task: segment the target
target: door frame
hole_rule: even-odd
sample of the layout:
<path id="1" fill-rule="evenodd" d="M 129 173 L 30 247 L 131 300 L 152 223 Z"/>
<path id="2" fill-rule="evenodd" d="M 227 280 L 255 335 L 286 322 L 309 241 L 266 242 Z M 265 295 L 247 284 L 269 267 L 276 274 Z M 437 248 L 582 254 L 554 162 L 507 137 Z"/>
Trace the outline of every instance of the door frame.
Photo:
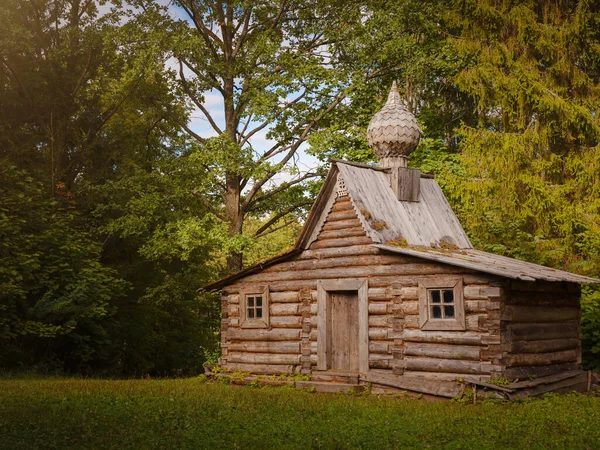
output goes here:
<path id="1" fill-rule="evenodd" d="M 368 281 L 364 278 L 351 278 L 348 279 L 319 280 L 317 283 L 317 370 L 327 370 L 331 368 L 331 330 L 328 329 L 329 325 L 328 317 L 331 311 L 331 291 L 358 291 L 358 327 L 359 335 L 358 339 L 359 355 L 359 372 L 366 375 L 369 370 L 368 353 Z"/>

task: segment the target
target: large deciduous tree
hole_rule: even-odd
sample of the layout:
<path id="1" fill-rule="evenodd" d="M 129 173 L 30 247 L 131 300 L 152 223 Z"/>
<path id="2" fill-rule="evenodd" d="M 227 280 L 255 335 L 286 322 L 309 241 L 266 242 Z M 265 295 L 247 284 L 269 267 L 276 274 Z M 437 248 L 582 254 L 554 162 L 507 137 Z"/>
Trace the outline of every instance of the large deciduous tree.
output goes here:
<path id="1" fill-rule="evenodd" d="M 302 146 L 327 117 L 348 96 L 351 74 L 355 85 L 374 77 L 380 70 L 370 67 L 352 72 L 339 63 L 341 54 L 334 45 L 349 33 L 351 21 L 360 19 L 360 10 L 354 4 L 331 4 L 317 0 L 212 1 L 180 0 L 175 3 L 187 17 L 177 25 L 178 32 L 173 47 L 181 86 L 188 100 L 210 125 L 217 138 L 202 135 L 186 124 L 182 124 L 196 144 L 202 146 L 207 167 L 211 167 L 214 182 L 212 193 L 198 193 L 213 212 L 227 222 L 232 235 L 242 234 L 245 216 L 269 217 L 262 226 L 254 230 L 256 235 L 263 234 L 291 213 L 298 213 L 312 203 L 303 194 L 301 186 L 318 174 L 313 170 L 299 170 L 295 164 Z M 211 92 L 220 94 L 223 119 L 219 121 L 205 104 L 206 95 Z M 274 144 L 267 148 L 252 144 L 252 138 L 265 131 Z M 242 264 L 241 252 L 235 252 L 228 260 L 229 270 L 241 269 Z"/>

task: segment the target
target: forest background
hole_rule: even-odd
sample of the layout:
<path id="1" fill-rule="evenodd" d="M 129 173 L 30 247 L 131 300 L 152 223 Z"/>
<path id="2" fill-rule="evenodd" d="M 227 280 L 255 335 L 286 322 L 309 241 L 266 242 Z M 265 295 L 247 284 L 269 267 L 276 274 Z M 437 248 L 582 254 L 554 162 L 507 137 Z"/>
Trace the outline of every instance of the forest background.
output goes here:
<path id="1" fill-rule="evenodd" d="M 194 375 L 218 352 L 219 300 L 197 290 L 220 276 L 280 253 L 292 245 L 320 185 L 330 156 L 368 163 L 376 160 L 364 137 L 371 116 L 383 105 L 392 80 L 398 80 L 401 94 L 425 133 L 409 164 L 435 176 L 476 248 L 591 276 L 600 277 L 600 3 L 591 1 L 383 0 L 349 2 L 340 0 L 172 1 L 129 0 L 5 0 L 0 3 L 0 368 L 107 376 Z M 600 369 L 600 290 L 585 286 L 582 295 L 585 367 Z"/>

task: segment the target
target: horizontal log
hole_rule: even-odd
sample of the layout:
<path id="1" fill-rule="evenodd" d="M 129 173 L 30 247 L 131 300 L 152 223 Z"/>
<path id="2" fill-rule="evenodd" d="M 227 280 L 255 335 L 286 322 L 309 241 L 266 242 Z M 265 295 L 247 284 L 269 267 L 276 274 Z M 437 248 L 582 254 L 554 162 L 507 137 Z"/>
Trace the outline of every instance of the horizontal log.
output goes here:
<path id="1" fill-rule="evenodd" d="M 416 287 L 403 287 L 400 291 L 399 295 L 400 294 L 403 300 L 418 300 L 418 288 Z"/>
<path id="2" fill-rule="evenodd" d="M 506 300 L 506 304 L 529 306 L 545 306 L 549 307 L 568 306 L 578 307 L 579 303 L 578 296 L 559 292 L 547 292 L 537 293 L 533 292 L 511 291 Z"/>
<path id="3" fill-rule="evenodd" d="M 361 227 L 355 227 L 351 228 L 346 228 L 337 230 L 321 231 L 319 234 L 317 239 L 335 239 L 352 237 L 361 236 L 366 236 L 365 230 Z"/>
<path id="4" fill-rule="evenodd" d="M 228 312 L 229 316 L 238 316 L 239 314 L 239 305 L 234 304 L 230 304 L 228 308 Z"/>
<path id="5" fill-rule="evenodd" d="M 368 335 L 369 335 L 369 339 L 376 340 L 387 340 L 388 330 L 387 328 L 369 328 Z"/>
<path id="6" fill-rule="evenodd" d="M 231 304 L 239 304 L 239 295 L 237 294 L 233 294 L 229 295 L 223 296 L 224 299 L 227 299 L 227 302 Z"/>
<path id="7" fill-rule="evenodd" d="M 287 354 L 265 353 L 235 352 L 229 352 L 227 358 L 228 363 L 257 364 L 300 364 L 300 354 Z"/>
<path id="8" fill-rule="evenodd" d="M 356 212 L 355 212 L 353 208 L 349 210 L 333 211 L 328 214 L 326 219 L 326 223 L 344 220 L 354 219 L 358 217 Z"/>
<path id="9" fill-rule="evenodd" d="M 369 361 L 369 368 L 372 369 L 386 369 L 390 368 L 390 360 L 375 360 L 373 361 Z"/>
<path id="10" fill-rule="evenodd" d="M 581 365 L 572 361 L 568 363 L 554 364 L 543 366 L 529 366 L 507 367 L 505 370 L 505 377 L 511 380 L 518 379 L 522 380 L 532 377 L 543 377 L 563 372 L 574 370 L 581 370 Z"/>
<path id="11" fill-rule="evenodd" d="M 300 330 L 290 329 L 275 329 L 271 330 L 259 329 L 229 329 L 228 332 L 230 341 L 281 341 L 300 340 Z"/>
<path id="12" fill-rule="evenodd" d="M 446 331 L 431 331 L 409 330 L 405 330 L 402 335 L 403 340 L 407 342 L 436 343 L 440 343 L 462 345 L 480 345 L 482 337 L 482 335 L 478 333 L 471 333 L 459 331 L 458 332 Z"/>
<path id="13" fill-rule="evenodd" d="M 256 364 L 232 363 L 227 362 L 227 363 L 223 365 L 224 368 L 231 371 L 246 372 L 254 374 L 279 374 L 298 373 L 300 368 L 298 365 L 278 365 Z"/>
<path id="14" fill-rule="evenodd" d="M 579 348 L 580 343 L 579 339 L 572 338 L 570 339 L 557 339 L 551 340 L 529 341 L 513 341 L 511 344 L 511 353 L 539 353 L 552 352 Z"/>
<path id="15" fill-rule="evenodd" d="M 580 291 L 579 285 L 575 283 L 559 283 L 543 281 L 530 282 L 519 280 L 510 280 L 510 287 L 511 291 L 519 291 L 542 292 L 576 293 Z"/>
<path id="16" fill-rule="evenodd" d="M 369 362 L 376 361 L 380 361 L 384 360 L 386 361 L 392 359 L 392 355 L 388 354 L 372 353 L 370 353 L 368 357 L 369 358 Z"/>
<path id="17" fill-rule="evenodd" d="M 512 354 L 506 358 L 507 362 L 506 363 L 508 367 L 527 366 L 539 366 L 572 362 L 577 362 L 580 355 L 579 350 L 564 350 L 564 351 L 541 353 Z"/>
<path id="18" fill-rule="evenodd" d="M 384 301 L 392 298 L 394 297 L 390 294 L 389 289 L 383 288 L 369 288 L 368 291 L 368 297 L 370 301 Z"/>
<path id="19" fill-rule="evenodd" d="M 388 303 L 380 302 L 375 303 L 371 302 L 369 302 L 368 309 L 369 314 L 372 315 L 383 315 L 388 314 Z"/>
<path id="20" fill-rule="evenodd" d="M 351 219 L 343 220 L 332 222 L 326 222 L 322 227 L 321 231 L 327 231 L 350 228 L 361 227 L 362 225 L 359 219 L 355 218 L 356 219 Z"/>
<path id="21" fill-rule="evenodd" d="M 389 354 L 390 345 L 386 343 L 370 342 L 369 343 L 369 352 L 371 353 L 384 354 Z"/>
<path id="22" fill-rule="evenodd" d="M 383 265 L 399 264 L 409 262 L 406 258 L 384 255 L 356 255 L 354 256 L 347 256 L 327 258 L 289 261 L 277 264 L 264 270 L 263 273 L 269 273 L 290 271 L 315 270 L 333 268 L 356 266 Z"/>
<path id="23" fill-rule="evenodd" d="M 405 370 L 420 371 L 432 371 L 447 372 L 467 374 L 483 374 L 491 372 L 491 364 L 487 364 L 478 362 L 470 361 L 443 359 L 417 358 L 410 357 L 403 360 Z"/>
<path id="24" fill-rule="evenodd" d="M 271 303 L 294 303 L 299 302 L 299 292 L 295 291 L 286 291 L 282 292 L 270 292 L 269 297 Z"/>
<path id="25" fill-rule="evenodd" d="M 276 328 L 301 328 L 302 324 L 302 316 L 276 316 L 270 317 L 270 321 L 269 323 L 271 327 Z"/>
<path id="26" fill-rule="evenodd" d="M 419 317 L 418 315 L 405 315 L 404 318 L 404 328 L 407 329 L 418 329 L 420 328 Z"/>
<path id="27" fill-rule="evenodd" d="M 388 265 L 379 265 L 348 267 L 333 268 L 310 271 L 308 270 L 272 272 L 266 273 L 262 272 L 245 277 L 243 282 L 262 283 L 271 283 L 277 281 L 305 280 L 316 279 L 345 278 L 409 275 L 440 274 L 455 273 L 460 272 L 460 268 L 426 263 L 412 263 L 408 264 Z"/>
<path id="28" fill-rule="evenodd" d="M 406 301 L 401 304 L 404 314 L 411 315 L 418 315 L 419 313 L 419 303 L 415 301 Z"/>
<path id="29" fill-rule="evenodd" d="M 580 313 L 579 308 L 573 307 L 554 307 L 534 306 L 512 305 L 506 305 L 502 314 L 502 320 L 508 320 L 517 323 L 521 323 L 560 322 L 579 319 Z"/>
<path id="30" fill-rule="evenodd" d="M 343 198 L 338 198 L 332 206 L 331 211 L 349 210 L 353 209 L 353 205 L 349 197 L 341 197 Z"/>
<path id="31" fill-rule="evenodd" d="M 521 340 L 550 340 L 562 338 L 578 338 L 579 334 L 579 330 L 576 323 L 530 323 L 532 324 L 511 323 L 508 328 L 512 341 Z"/>
<path id="32" fill-rule="evenodd" d="M 298 314 L 300 303 L 272 303 L 270 307 L 270 312 L 271 316 L 292 316 Z"/>
<path id="33" fill-rule="evenodd" d="M 432 344 L 412 343 L 406 343 L 404 351 L 404 354 L 408 356 L 412 356 L 447 359 L 468 360 L 480 360 L 481 349 L 479 347 L 471 346 L 447 345 Z"/>
<path id="34" fill-rule="evenodd" d="M 499 287 L 483 286 L 480 285 L 476 286 L 464 286 L 464 299 L 480 299 L 497 298 L 502 295 L 502 289 Z"/>
<path id="35" fill-rule="evenodd" d="M 368 318 L 368 323 L 370 328 L 371 327 L 380 328 L 391 327 L 391 323 L 392 317 L 390 316 L 372 316 Z"/>
<path id="36" fill-rule="evenodd" d="M 245 341 L 243 342 L 233 342 L 228 345 L 229 351 L 238 352 L 267 353 L 285 353 L 292 354 L 294 353 L 299 354 L 301 350 L 301 346 L 300 342 L 288 341 L 274 341 L 270 342 L 252 341 Z"/>
<path id="37" fill-rule="evenodd" d="M 354 237 L 334 239 L 326 239 L 318 240 L 312 243 L 310 247 L 312 249 L 328 248 L 337 247 L 345 247 L 359 245 L 364 245 L 369 244 L 374 242 L 368 237 L 364 236 Z"/>

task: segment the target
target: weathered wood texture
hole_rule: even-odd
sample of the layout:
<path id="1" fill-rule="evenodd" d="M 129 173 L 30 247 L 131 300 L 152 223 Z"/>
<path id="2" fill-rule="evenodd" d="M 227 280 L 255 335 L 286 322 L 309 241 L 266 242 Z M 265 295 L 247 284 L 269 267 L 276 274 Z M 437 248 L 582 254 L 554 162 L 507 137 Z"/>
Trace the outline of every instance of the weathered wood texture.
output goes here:
<path id="1" fill-rule="evenodd" d="M 321 227 L 309 249 L 291 260 L 274 265 L 261 272 L 244 277 L 226 288 L 226 294 L 223 298 L 224 317 L 223 360 L 225 367 L 262 366 L 278 369 L 291 366 L 292 371 L 308 373 L 316 368 L 318 350 L 317 287 L 318 280 L 339 280 L 343 287 L 345 280 L 363 278 L 368 280 L 367 302 L 368 316 L 368 370 L 382 370 L 390 374 L 431 378 L 440 374 L 459 377 L 468 374 L 485 377 L 498 372 L 498 360 L 500 356 L 500 304 L 503 282 L 495 277 L 403 255 L 392 255 L 379 251 L 368 245 L 369 239 L 361 230 L 355 209 L 347 195 L 332 203 L 330 214 L 321 221 Z M 439 275 L 459 276 L 463 279 L 466 331 L 422 331 L 419 327 L 419 307 L 418 292 L 419 280 Z M 239 328 L 240 308 L 239 292 L 268 283 L 270 294 L 270 329 L 244 330 Z M 355 364 L 346 368 L 343 362 L 335 360 L 339 370 L 356 370 Z M 570 350 L 550 347 L 549 352 Z M 350 337 L 333 336 L 340 341 Z M 353 353 L 351 340 L 349 350 Z"/>
<path id="2" fill-rule="evenodd" d="M 501 327 L 503 356 L 502 360 L 505 365 L 505 376 L 512 378 L 521 378 L 552 375 L 563 371 L 581 368 L 581 329 L 579 320 L 581 314 L 579 302 L 580 292 L 578 286 L 567 283 L 531 282 L 513 282 L 507 283 L 508 296 L 501 309 Z"/>

